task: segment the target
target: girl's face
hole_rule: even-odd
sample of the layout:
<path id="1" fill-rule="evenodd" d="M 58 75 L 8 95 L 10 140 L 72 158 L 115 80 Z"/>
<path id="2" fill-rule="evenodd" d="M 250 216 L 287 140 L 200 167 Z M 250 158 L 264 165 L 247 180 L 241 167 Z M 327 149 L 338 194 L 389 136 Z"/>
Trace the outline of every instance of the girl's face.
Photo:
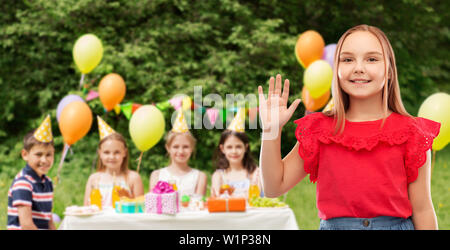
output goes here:
<path id="1" fill-rule="evenodd" d="M 175 136 L 170 145 L 166 146 L 166 150 L 167 150 L 172 161 L 179 164 L 186 164 L 189 160 L 193 150 L 192 146 L 187 135 L 181 134 L 176 136 Z"/>
<path id="2" fill-rule="evenodd" d="M 339 57 L 338 70 L 338 76 L 340 85 L 345 93 L 354 98 L 367 98 L 378 94 L 381 95 L 381 91 L 385 83 L 385 63 L 381 44 L 375 35 L 369 32 L 363 31 L 357 31 L 347 36 L 343 43 Z"/>
<path id="3" fill-rule="evenodd" d="M 230 164 L 241 164 L 246 152 L 246 149 L 248 145 L 244 144 L 238 137 L 231 135 L 225 140 L 224 144 L 220 144 L 220 149 L 223 153 Z"/>
<path id="4" fill-rule="evenodd" d="M 105 165 L 107 169 L 108 168 L 116 170 L 120 170 L 123 161 L 127 154 L 127 150 L 124 145 L 121 141 L 112 139 L 107 139 L 109 140 L 104 141 L 98 151 L 99 156 L 103 165 Z"/>

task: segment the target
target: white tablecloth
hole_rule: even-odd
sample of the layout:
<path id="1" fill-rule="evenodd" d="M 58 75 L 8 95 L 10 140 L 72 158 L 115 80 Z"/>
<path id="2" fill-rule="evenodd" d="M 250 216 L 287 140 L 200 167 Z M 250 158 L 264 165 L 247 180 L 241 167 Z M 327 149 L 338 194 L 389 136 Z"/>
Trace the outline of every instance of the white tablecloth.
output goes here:
<path id="1" fill-rule="evenodd" d="M 183 211 L 175 215 L 153 214 L 120 214 L 116 213 L 112 210 L 104 211 L 100 214 L 89 216 L 65 216 L 59 228 L 61 230 L 159 230 L 287 230 L 298 230 L 298 226 L 293 211 L 289 208 L 263 208 L 259 209 L 251 208 L 244 212 L 235 212 L 209 213 L 207 210 L 203 211 Z"/>

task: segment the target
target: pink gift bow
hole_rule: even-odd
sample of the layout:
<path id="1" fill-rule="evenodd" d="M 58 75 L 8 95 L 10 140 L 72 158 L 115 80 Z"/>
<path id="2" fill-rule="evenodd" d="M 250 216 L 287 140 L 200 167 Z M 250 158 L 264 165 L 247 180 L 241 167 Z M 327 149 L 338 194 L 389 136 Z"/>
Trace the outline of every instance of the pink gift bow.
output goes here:
<path id="1" fill-rule="evenodd" d="M 153 193 L 159 194 L 170 193 L 175 192 L 172 185 L 167 182 L 163 181 L 158 181 L 154 188 L 152 190 Z"/>
<path id="2" fill-rule="evenodd" d="M 163 181 L 158 181 L 154 188 L 152 190 L 153 193 L 159 194 L 156 199 L 157 199 L 157 203 L 156 207 L 157 209 L 157 213 L 160 214 L 162 213 L 162 195 L 160 194 L 171 193 L 175 192 L 172 185 L 167 182 Z M 177 211 L 178 209 L 178 194 L 176 194 L 176 195 Z"/>

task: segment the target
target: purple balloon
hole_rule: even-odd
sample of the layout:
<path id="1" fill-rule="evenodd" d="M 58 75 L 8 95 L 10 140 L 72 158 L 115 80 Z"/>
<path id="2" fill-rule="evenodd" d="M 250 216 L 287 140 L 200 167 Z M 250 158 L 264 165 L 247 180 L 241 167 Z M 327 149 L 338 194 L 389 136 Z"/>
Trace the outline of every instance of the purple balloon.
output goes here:
<path id="1" fill-rule="evenodd" d="M 54 213 L 52 213 L 52 216 L 53 222 L 58 223 L 62 222 L 61 221 L 60 217 L 56 214 Z"/>
<path id="2" fill-rule="evenodd" d="M 336 48 L 336 44 L 333 44 L 335 43 L 327 45 L 324 49 L 324 51 L 321 59 L 327 61 L 331 66 L 333 69 L 334 61 L 334 57 Z"/>
<path id="3" fill-rule="evenodd" d="M 61 113 L 66 105 L 72 102 L 76 101 L 80 101 L 85 102 L 84 99 L 77 95 L 72 94 L 64 97 L 59 103 L 57 107 L 57 112 L 56 117 L 57 115 L 57 120 L 59 123 L 59 118 L 61 114 Z"/>

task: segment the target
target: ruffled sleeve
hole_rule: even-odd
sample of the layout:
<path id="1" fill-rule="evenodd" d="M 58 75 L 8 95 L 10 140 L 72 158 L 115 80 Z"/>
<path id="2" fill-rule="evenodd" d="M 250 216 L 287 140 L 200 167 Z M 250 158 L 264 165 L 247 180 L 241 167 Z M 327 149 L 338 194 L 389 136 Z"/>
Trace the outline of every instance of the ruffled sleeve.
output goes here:
<path id="1" fill-rule="evenodd" d="M 294 121 L 298 125 L 295 131 L 295 135 L 299 143 L 299 147 L 298 152 L 304 162 L 304 169 L 306 173 L 310 174 L 310 181 L 314 183 L 317 181 L 318 170 L 319 152 L 318 129 L 317 129 L 320 125 L 322 119 L 321 118 L 320 113 L 313 113 L 302 118 Z"/>
<path id="2" fill-rule="evenodd" d="M 406 144 L 405 164 L 407 177 L 407 182 L 410 183 L 416 180 L 418 175 L 418 169 L 424 165 L 426 161 L 427 157 L 427 151 L 432 148 L 433 140 L 435 138 L 438 136 L 441 124 L 425 118 L 418 117 L 415 118 L 410 127 L 410 136 Z"/>

